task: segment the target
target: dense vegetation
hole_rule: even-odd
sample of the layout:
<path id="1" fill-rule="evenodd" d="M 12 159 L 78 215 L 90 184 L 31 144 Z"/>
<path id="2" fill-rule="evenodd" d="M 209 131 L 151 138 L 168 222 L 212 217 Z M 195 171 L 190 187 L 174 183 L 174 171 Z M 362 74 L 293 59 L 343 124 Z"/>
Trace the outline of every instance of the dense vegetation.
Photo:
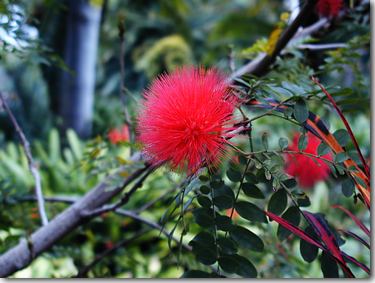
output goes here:
<path id="1" fill-rule="evenodd" d="M 370 2 L 363 0 L 321 0 L 317 1 L 241 0 L 144 0 L 140 1 L 100 0 L 61 1 L 57 0 L 5 0 L 0 2 L 0 99 L 0 213 L 0 276 L 19 278 L 114 277 L 118 278 L 239 277 L 275 278 L 368 277 L 370 262 L 370 186 L 369 182 L 370 128 Z M 154 85 L 160 74 L 176 74 L 184 66 L 201 67 L 201 75 L 192 75 L 191 70 L 176 78 L 182 82 L 164 84 L 162 90 L 173 92 L 167 104 L 177 107 L 178 117 L 194 117 L 182 127 L 188 129 L 201 111 L 209 111 L 211 119 L 228 127 L 224 135 L 216 124 L 206 131 L 207 136 L 220 132 L 212 143 L 202 138 L 195 148 L 189 145 L 188 134 L 183 148 L 167 146 L 175 137 L 166 135 L 157 120 L 161 116 L 170 128 L 180 121 L 164 110 L 163 96 Z M 204 69 L 215 69 L 216 75 L 203 96 L 179 97 L 188 88 L 193 94 L 196 81 L 205 81 Z M 210 90 L 222 89 L 223 94 L 212 108 Z M 221 117 L 218 113 L 224 102 L 232 104 Z M 36 194 L 39 174 L 42 196 Z M 142 99 L 147 88 L 151 104 Z M 164 143 L 153 147 L 155 136 Z M 201 158 L 204 146 L 211 149 Z"/>

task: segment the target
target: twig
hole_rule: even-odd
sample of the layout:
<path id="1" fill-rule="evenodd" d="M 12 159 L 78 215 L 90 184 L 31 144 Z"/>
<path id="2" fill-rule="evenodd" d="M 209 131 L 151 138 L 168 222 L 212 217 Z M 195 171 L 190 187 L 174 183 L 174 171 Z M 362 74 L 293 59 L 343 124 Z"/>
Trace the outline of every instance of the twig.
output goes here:
<path id="1" fill-rule="evenodd" d="M 308 157 L 318 159 L 331 164 L 345 171 L 349 172 L 351 171 L 347 169 L 338 164 L 333 161 L 318 155 L 302 151 L 284 150 L 270 150 L 266 151 L 263 151 L 251 152 L 245 155 L 250 158 L 251 158 L 256 155 L 265 153 L 284 154 L 303 155 Z"/>
<path id="2" fill-rule="evenodd" d="M 300 49 L 321 50 L 332 49 L 344 48 L 349 46 L 348 45 L 344 43 L 332 43 L 330 44 L 301 44 L 297 47 Z"/>
<path id="3" fill-rule="evenodd" d="M 69 196 L 45 196 L 44 199 L 47 202 L 55 203 L 54 202 L 58 203 L 62 203 L 71 204 L 79 200 L 79 197 Z M 21 201 L 35 201 L 37 200 L 35 196 L 22 196 L 22 197 L 18 199 Z"/>
<path id="4" fill-rule="evenodd" d="M 132 194 L 133 194 L 141 187 L 142 187 L 144 180 L 154 171 L 155 167 L 149 167 L 145 174 L 137 181 L 129 191 L 129 192 L 125 193 L 123 197 L 116 203 L 108 205 L 104 205 L 103 207 L 100 207 L 91 211 L 84 212 L 84 216 L 89 217 L 94 217 L 109 211 L 114 211 L 128 202 Z"/>
<path id="5" fill-rule="evenodd" d="M 174 242 L 179 243 L 179 239 L 175 237 L 170 235 L 170 232 L 166 231 L 161 225 L 151 220 L 141 216 L 137 213 L 134 211 L 122 209 L 117 209 L 112 212 L 114 213 L 123 216 L 128 217 L 134 220 L 142 223 L 150 227 L 160 231 L 162 233 L 168 238 L 171 238 Z M 46 197 L 45 200 L 49 202 L 57 202 L 71 204 L 80 201 L 80 198 L 78 197 L 54 196 L 50 196 L 52 197 Z M 19 200 L 30 201 L 34 201 L 36 200 L 34 196 L 25 196 L 27 197 L 23 197 Z M 185 244 L 182 244 L 182 246 L 185 250 L 190 251 L 191 251 L 191 247 Z"/>
<path id="6" fill-rule="evenodd" d="M 305 37 L 318 31 L 319 30 L 320 30 L 326 26 L 330 23 L 329 19 L 325 18 L 323 18 L 313 24 L 297 32 L 294 38 L 295 39 L 302 38 L 300 37 Z"/>
<path id="7" fill-rule="evenodd" d="M 139 208 L 135 210 L 138 214 L 139 213 L 149 208 L 159 201 L 179 188 L 182 184 L 182 181 L 181 183 L 174 187 L 166 191 L 158 197 L 149 202 L 145 204 Z"/>
<path id="8" fill-rule="evenodd" d="M 294 20 L 285 30 L 281 35 L 271 55 L 266 55 L 254 68 L 251 73 L 254 75 L 259 76 L 264 74 L 275 60 L 276 58 L 293 37 L 296 33 L 303 22 L 307 16 L 313 12 L 317 0 L 307 0 L 305 4 L 302 8 L 300 12 Z"/>
<path id="9" fill-rule="evenodd" d="M 87 192 L 84 196 L 77 200 L 71 205 L 52 219 L 47 225 L 41 227 L 31 234 L 28 240 L 22 238 L 18 244 L 0 255 L 0 277 L 6 277 L 23 268 L 30 264 L 36 257 L 47 250 L 62 238 L 73 230 L 83 222 L 89 220 L 83 213 L 87 211 L 91 211 L 104 205 L 110 201 L 115 196 L 121 193 L 125 187 L 141 176 L 150 166 L 146 164 L 145 166 L 134 171 L 125 179 L 122 185 L 114 188 L 113 184 L 118 178 L 118 172 L 107 177 L 103 181 Z M 33 258 L 31 255 L 28 242 L 32 243 L 33 249 Z"/>
<path id="10" fill-rule="evenodd" d="M 162 226 L 157 223 L 143 217 L 132 211 L 128 210 L 120 209 L 118 209 L 114 211 L 116 214 L 126 216 L 143 223 L 149 226 L 158 230 L 162 233 L 169 238 L 170 238 L 177 243 L 181 242 L 176 237 L 172 236 L 171 236 L 170 232 L 166 231 Z M 182 243 L 183 248 L 189 251 L 191 251 L 191 247 L 187 245 L 183 244 Z"/>
<path id="11" fill-rule="evenodd" d="M 330 101 L 333 106 L 343 122 L 348 132 L 360 158 L 365 170 L 367 176 L 370 176 L 369 169 L 367 164 L 362 154 L 356 139 L 354 135 L 348 122 L 340 109 L 333 98 L 328 92 L 319 82 L 317 78 L 313 77 L 312 76 L 312 81 L 318 85 Z"/>
<path id="12" fill-rule="evenodd" d="M 150 232 L 153 228 L 158 230 L 162 233 L 168 238 L 170 238 L 175 242 L 179 244 L 180 243 L 179 239 L 169 234 L 171 233 L 165 230 L 157 223 L 145 218 L 140 216 L 136 213 L 132 211 L 128 210 L 121 209 L 117 209 L 113 213 L 131 218 L 135 220 L 145 224 L 152 229 L 144 230 L 139 232 L 131 238 L 123 240 L 118 243 L 112 248 L 107 250 L 95 257 L 95 258 L 92 262 L 81 269 L 76 277 L 81 277 L 86 276 L 88 271 L 105 257 L 123 246 L 128 244 L 146 233 Z M 181 246 L 186 250 L 191 252 L 192 248 L 186 244 L 182 243 Z"/>
<path id="13" fill-rule="evenodd" d="M 329 20 L 325 18 L 320 20 L 312 25 L 303 29 L 299 31 L 298 30 L 306 17 L 308 15 L 312 12 L 314 7 L 316 3 L 316 0 L 308 0 L 297 16 L 280 37 L 272 54 L 268 55 L 265 53 L 261 53 L 253 60 L 236 71 L 231 74 L 227 79 L 227 83 L 232 83 L 235 79 L 247 74 L 259 76 L 263 75 L 268 69 L 270 65 L 274 62 L 276 58 L 280 53 L 289 43 L 292 39 L 295 40 L 300 38 L 305 37 L 321 29 L 328 24 L 329 24 Z"/>
<path id="14" fill-rule="evenodd" d="M 170 239 L 170 232 L 168 232 L 160 225 L 159 224 L 141 216 L 135 211 L 122 209 L 117 209 L 112 212 L 118 215 L 125 216 L 145 224 L 150 227 L 159 230 Z M 79 197 L 52 196 L 54 197 L 46 197 L 45 200 L 49 202 L 55 202 L 71 204 L 81 200 L 80 199 Z M 21 200 L 26 201 L 36 201 L 35 197 L 31 196 L 27 196 L 22 198 L 21 199 Z M 192 250 L 190 246 L 184 245 L 184 248 L 188 250 Z M 172 236 L 172 240 L 176 241 L 174 242 L 179 242 L 179 239 L 176 238 Z"/>
<path id="15" fill-rule="evenodd" d="M 7 103 L 1 91 L 0 94 L 0 100 L 12 123 L 20 139 L 22 147 L 27 158 L 29 169 L 34 178 L 35 184 L 35 195 L 37 199 L 38 208 L 41 219 L 42 225 L 44 226 L 48 224 L 48 219 L 46 214 L 44 201 L 42 189 L 41 180 L 40 174 L 34 161 L 31 152 L 30 145 L 23 132 L 12 112 Z"/>

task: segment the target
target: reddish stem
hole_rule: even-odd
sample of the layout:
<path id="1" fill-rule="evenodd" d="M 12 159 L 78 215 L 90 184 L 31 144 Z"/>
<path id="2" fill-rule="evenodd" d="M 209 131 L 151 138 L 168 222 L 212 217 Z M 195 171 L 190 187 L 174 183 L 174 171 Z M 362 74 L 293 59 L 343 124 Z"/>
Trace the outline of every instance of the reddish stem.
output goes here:
<path id="1" fill-rule="evenodd" d="M 368 166 L 360 150 L 359 146 L 355 137 L 348 122 L 342 112 L 337 105 L 335 101 L 331 95 L 328 92 L 319 82 L 316 77 L 312 77 L 312 81 L 318 85 L 329 100 L 335 109 L 342 120 L 347 130 L 356 149 L 358 153 L 367 175 L 369 177 L 370 175 Z"/>

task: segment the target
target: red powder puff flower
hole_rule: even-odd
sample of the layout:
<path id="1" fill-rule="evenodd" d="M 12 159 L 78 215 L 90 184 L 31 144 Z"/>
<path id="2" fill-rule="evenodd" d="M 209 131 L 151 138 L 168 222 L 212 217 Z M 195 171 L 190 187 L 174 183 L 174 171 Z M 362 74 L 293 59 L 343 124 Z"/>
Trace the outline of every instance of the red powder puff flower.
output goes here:
<path id="1" fill-rule="evenodd" d="M 112 144 L 116 144 L 121 142 L 125 142 L 129 141 L 129 129 L 127 125 L 123 125 L 120 130 L 115 128 L 116 129 L 111 129 L 108 134 L 108 138 L 109 140 Z"/>
<path id="2" fill-rule="evenodd" d="M 151 163 L 155 165 L 169 163 L 172 169 L 186 169 L 191 173 L 205 165 L 217 165 L 221 158 L 228 143 L 227 139 L 233 136 L 228 132 L 235 128 L 228 126 L 232 121 L 236 100 L 233 96 L 230 96 L 228 86 L 223 75 L 214 70 L 209 70 L 189 68 L 182 68 L 169 75 L 162 75 L 152 83 L 151 87 L 145 92 L 145 98 L 142 102 L 143 106 L 138 118 L 138 127 L 139 139 L 144 145 L 144 153 Z"/>
<path id="3" fill-rule="evenodd" d="M 343 4 L 342 0 L 319 0 L 316 6 L 316 9 L 319 15 L 327 17 L 336 17 L 338 14 L 343 5 Z"/>
<path id="4" fill-rule="evenodd" d="M 291 154 L 286 154 L 286 161 L 285 172 L 290 175 L 296 178 L 298 183 L 301 188 L 309 188 L 313 187 L 315 183 L 328 178 L 330 170 L 328 165 L 321 159 L 316 158 L 297 153 L 295 154 L 289 153 Z M 306 148 L 303 152 L 315 155 L 317 155 L 317 149 L 321 141 L 315 136 L 309 132 L 307 136 L 308 140 L 308 143 Z M 293 140 L 293 144 L 289 148 L 289 150 L 294 151 L 299 151 L 298 146 L 299 134 L 295 134 Z M 332 161 L 332 154 L 326 154 L 321 157 Z"/>

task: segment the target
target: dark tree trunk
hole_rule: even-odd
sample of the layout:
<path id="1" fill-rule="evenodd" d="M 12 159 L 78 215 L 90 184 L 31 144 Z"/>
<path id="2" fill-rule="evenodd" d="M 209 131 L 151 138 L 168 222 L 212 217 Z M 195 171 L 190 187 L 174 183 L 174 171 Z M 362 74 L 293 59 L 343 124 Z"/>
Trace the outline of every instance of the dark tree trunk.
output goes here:
<path id="1" fill-rule="evenodd" d="M 68 0 L 68 13 L 64 54 L 64 58 L 66 65 L 70 68 L 71 72 L 65 71 L 61 73 L 59 93 L 59 113 L 63 120 L 63 128 L 73 128 L 81 137 L 87 137 L 91 134 L 94 102 L 95 76 L 95 68 L 97 52 L 100 22 L 101 12 L 101 7 L 94 6 L 87 0 Z"/>

